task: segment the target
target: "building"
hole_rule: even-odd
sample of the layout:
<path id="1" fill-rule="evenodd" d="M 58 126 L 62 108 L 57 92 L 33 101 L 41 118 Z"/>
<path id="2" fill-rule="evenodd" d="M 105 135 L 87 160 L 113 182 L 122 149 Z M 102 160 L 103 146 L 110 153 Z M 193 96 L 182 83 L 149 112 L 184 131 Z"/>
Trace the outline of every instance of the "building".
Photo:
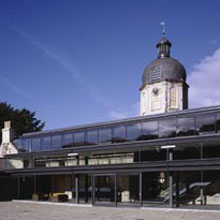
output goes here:
<path id="1" fill-rule="evenodd" d="M 140 89 L 141 95 L 140 99 L 141 101 L 140 115 L 143 116 L 151 114 L 155 114 L 162 113 L 179 110 L 186 109 L 188 108 L 188 86 L 186 82 L 186 72 L 184 66 L 178 61 L 170 57 L 170 48 L 172 45 L 164 36 L 161 41 L 157 44 L 158 54 L 158 58 L 152 62 L 145 68 L 142 79 L 142 85 Z"/>
<path id="2" fill-rule="evenodd" d="M 183 66 L 177 60 L 170 58 L 170 50 L 171 44 L 164 36 L 157 46 L 158 50 L 158 58 L 145 68 L 141 90 L 141 116 L 127 119 L 84 125 L 61 129 L 23 134 L 18 140 L 12 140 L 10 123 L 6 123 L 3 132 L 3 142 L 1 146 L 0 173 L 0 199 L 28 199 L 41 200 L 64 201 L 97 205 L 122 206 L 145 206 L 176 207 L 190 205 L 220 205 L 220 106 L 207 107 L 194 109 L 188 109 L 188 86 L 186 82 L 186 72 Z"/>

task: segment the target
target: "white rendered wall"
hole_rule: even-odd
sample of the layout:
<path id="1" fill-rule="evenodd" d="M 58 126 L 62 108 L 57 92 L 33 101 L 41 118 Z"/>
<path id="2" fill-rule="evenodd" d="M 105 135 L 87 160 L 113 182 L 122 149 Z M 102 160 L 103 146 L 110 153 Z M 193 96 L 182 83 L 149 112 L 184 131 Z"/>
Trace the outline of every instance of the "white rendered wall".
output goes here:
<path id="1" fill-rule="evenodd" d="M 180 82 L 170 82 L 165 81 L 161 82 L 152 84 L 147 84 L 141 89 L 140 94 L 140 115 L 142 116 L 154 114 L 163 113 L 180 110 L 184 109 L 184 97 L 184 87 L 184 83 Z M 175 91 L 176 99 L 175 106 L 174 104 L 173 106 L 174 102 L 171 102 L 171 90 Z M 154 93 L 155 89 L 157 91 L 158 89 L 158 95 L 155 96 Z M 157 103 L 158 101 L 159 99 L 159 104 Z"/>

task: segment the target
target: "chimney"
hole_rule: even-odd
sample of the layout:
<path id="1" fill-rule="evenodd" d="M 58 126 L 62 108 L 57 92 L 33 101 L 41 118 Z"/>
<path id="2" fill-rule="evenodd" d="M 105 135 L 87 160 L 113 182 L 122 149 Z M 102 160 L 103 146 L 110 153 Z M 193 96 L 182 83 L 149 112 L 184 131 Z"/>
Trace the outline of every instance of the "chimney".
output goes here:
<path id="1" fill-rule="evenodd" d="M 4 157 L 5 154 L 11 154 L 18 153 L 18 151 L 16 147 L 13 143 L 13 133 L 11 127 L 11 121 L 5 121 L 4 124 L 4 128 L 2 130 L 2 142 L 0 146 L 0 157 Z"/>
<path id="2" fill-rule="evenodd" d="M 4 128 L 2 130 L 2 144 L 9 144 L 11 141 L 12 143 L 13 137 L 11 126 L 11 121 L 5 121 L 4 124 Z"/>

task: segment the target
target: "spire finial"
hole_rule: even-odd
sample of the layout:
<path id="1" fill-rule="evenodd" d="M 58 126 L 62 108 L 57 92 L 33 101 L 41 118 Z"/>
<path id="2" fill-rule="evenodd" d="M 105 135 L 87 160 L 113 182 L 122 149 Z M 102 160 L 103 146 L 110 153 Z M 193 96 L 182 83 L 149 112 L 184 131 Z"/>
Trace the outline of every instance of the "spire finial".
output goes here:
<path id="1" fill-rule="evenodd" d="M 165 36 L 166 35 L 165 26 L 165 22 L 163 20 L 160 24 L 162 27 L 162 35 Z"/>

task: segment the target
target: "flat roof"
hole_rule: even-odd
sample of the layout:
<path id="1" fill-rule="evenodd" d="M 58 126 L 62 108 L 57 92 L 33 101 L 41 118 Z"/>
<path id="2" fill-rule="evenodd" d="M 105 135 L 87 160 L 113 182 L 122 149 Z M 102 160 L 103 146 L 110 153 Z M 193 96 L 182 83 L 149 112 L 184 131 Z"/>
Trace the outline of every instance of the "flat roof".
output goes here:
<path id="1" fill-rule="evenodd" d="M 166 113 L 156 114 L 145 116 L 141 116 L 128 118 L 117 120 L 106 121 L 104 122 L 92 123 L 81 125 L 70 127 L 62 128 L 58 129 L 54 129 L 42 131 L 25 133 L 21 136 L 19 138 L 31 136 L 47 134 L 53 133 L 66 132 L 76 130 L 84 129 L 88 129 L 98 127 L 102 127 L 117 124 L 124 123 L 128 123 L 136 121 L 148 119 L 149 120 L 157 119 L 165 117 L 174 116 L 191 114 L 196 113 L 215 112 L 218 110 L 220 110 L 220 105 L 216 105 L 218 106 L 212 106 L 196 108 L 180 110 Z"/>

